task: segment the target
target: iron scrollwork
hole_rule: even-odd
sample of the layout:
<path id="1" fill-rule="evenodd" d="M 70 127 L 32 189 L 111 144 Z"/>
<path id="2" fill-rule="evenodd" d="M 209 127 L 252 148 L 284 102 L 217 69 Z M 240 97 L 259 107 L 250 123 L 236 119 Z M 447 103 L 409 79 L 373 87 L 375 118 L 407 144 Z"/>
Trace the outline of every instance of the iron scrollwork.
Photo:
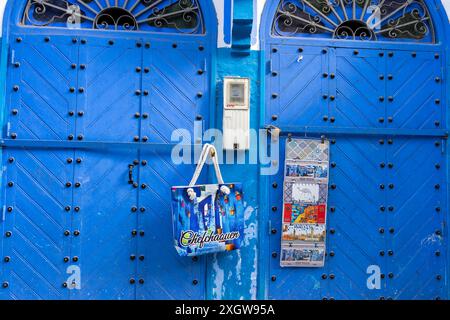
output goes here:
<path id="1" fill-rule="evenodd" d="M 133 30 L 171 32 L 201 34 L 205 32 L 200 8 L 197 0 L 29 0 L 25 8 L 22 22 L 24 25 L 75 28 L 88 28 L 110 30 L 116 30 L 135 31 Z"/>
<path id="2" fill-rule="evenodd" d="M 272 27 L 272 35 L 286 37 L 311 36 L 326 38 L 360 40 L 411 40 L 435 43 L 435 35 L 431 17 L 423 0 L 281 0 L 277 9 Z"/>

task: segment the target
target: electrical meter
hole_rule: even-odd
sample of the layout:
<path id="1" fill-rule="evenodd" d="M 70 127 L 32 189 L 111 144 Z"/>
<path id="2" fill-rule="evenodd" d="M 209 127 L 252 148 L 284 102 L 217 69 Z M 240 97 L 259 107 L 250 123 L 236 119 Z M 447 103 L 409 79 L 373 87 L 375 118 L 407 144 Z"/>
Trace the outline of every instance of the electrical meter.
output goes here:
<path id="1" fill-rule="evenodd" d="M 224 101 L 223 124 L 223 142 L 225 150 L 248 150 L 250 146 L 250 106 L 249 104 L 250 100 L 249 96 L 250 92 L 250 82 L 248 78 L 226 77 L 224 80 Z"/>

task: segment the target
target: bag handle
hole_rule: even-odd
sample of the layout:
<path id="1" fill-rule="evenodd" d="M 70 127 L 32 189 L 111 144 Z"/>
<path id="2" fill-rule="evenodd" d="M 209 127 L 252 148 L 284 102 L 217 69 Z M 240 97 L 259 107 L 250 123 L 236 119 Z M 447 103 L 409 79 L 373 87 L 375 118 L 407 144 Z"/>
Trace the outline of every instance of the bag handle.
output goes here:
<path id="1" fill-rule="evenodd" d="M 214 165 L 216 176 L 219 184 L 224 184 L 224 182 L 220 169 L 217 157 L 217 153 L 216 149 L 213 145 L 209 144 L 205 144 L 203 147 L 202 153 L 201 154 L 195 171 L 191 181 L 188 186 L 191 187 L 195 186 L 203 168 L 209 156 L 212 160 Z"/>

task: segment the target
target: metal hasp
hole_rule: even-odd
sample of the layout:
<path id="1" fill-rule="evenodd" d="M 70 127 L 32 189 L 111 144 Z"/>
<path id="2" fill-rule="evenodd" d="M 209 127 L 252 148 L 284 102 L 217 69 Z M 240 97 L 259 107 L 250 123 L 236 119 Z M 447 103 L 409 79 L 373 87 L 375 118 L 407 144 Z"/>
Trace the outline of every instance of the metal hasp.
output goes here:
<path id="1" fill-rule="evenodd" d="M 291 137 L 326 137 L 330 142 L 330 172 L 326 267 L 319 269 L 279 268 L 280 240 L 279 235 L 269 236 L 267 247 L 260 250 L 267 257 L 269 266 L 265 274 L 266 298 L 277 299 L 438 299 L 448 297 L 447 284 L 443 276 L 449 268 L 447 259 L 448 243 L 446 228 L 448 211 L 447 192 L 447 128 L 445 61 L 443 57 L 446 26 L 442 26 L 439 11 L 433 1 L 390 0 L 346 0 L 326 1 L 304 0 L 282 0 L 267 6 L 264 39 L 266 64 L 270 69 L 265 74 L 265 125 L 279 128 L 281 133 L 279 150 L 283 153 L 285 141 Z M 269 199 L 265 212 L 272 230 L 281 231 L 281 216 L 270 209 L 282 207 L 283 175 L 281 171 L 267 179 L 266 188 Z M 282 153 L 280 163 L 285 160 Z"/>
<path id="2" fill-rule="evenodd" d="M 1 266 L 0 281 L 9 285 L 0 289 L 0 299 L 205 299 L 205 259 L 181 259 L 172 246 L 172 224 L 170 210 L 170 186 L 186 184 L 193 171 L 193 165 L 173 165 L 171 158 L 173 128 L 184 128 L 193 136 L 195 124 L 209 125 L 209 87 L 211 52 L 209 44 L 214 31 L 206 34 L 205 21 L 213 21 L 202 14 L 199 3 L 205 3 L 206 12 L 212 11 L 208 0 L 96 0 L 92 1 L 70 0 L 14 1 L 9 2 L 6 13 L 11 19 L 7 32 L 9 57 L 7 63 L 5 130 L 2 137 L 3 160 L 2 203 L 6 209 L 0 228 L 10 236 L 2 238 L 1 254 L 8 259 Z"/>

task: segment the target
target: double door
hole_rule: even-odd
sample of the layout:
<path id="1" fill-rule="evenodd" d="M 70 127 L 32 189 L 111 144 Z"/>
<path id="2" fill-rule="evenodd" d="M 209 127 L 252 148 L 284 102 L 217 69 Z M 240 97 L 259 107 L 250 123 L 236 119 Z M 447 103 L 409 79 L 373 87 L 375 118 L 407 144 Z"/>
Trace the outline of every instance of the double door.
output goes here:
<path id="1" fill-rule="evenodd" d="M 205 259 L 180 258 L 173 247 L 170 205 L 170 186 L 187 184 L 193 169 L 192 165 L 175 165 L 171 158 L 171 135 L 174 130 L 181 129 L 193 140 L 195 121 L 208 124 L 208 55 L 201 38 L 164 40 L 153 39 L 80 37 L 30 35 L 17 37 L 11 48 L 8 69 L 8 83 L 12 84 L 7 93 L 8 118 L 3 137 L 12 144 L 5 148 L 4 163 L 7 171 L 3 176 L 5 214 L 2 223 L 4 234 L 2 245 L 4 259 L 1 275 L 4 286 L 1 298 L 37 299 L 135 299 L 190 298 L 201 299 L 205 297 Z"/>

